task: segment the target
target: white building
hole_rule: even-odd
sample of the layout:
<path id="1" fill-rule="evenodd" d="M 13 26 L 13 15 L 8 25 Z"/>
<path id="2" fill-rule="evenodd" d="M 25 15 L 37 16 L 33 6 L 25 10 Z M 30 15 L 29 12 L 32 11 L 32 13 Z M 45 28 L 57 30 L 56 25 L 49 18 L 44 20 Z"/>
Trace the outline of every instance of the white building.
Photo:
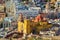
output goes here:
<path id="1" fill-rule="evenodd" d="M 10 16 L 14 16 L 16 12 L 15 6 L 15 2 L 14 4 L 13 0 L 10 0 L 6 1 L 8 0 L 5 1 L 6 7 L 6 11 L 9 17 Z"/>
<path id="2" fill-rule="evenodd" d="M 60 1 L 60 0 L 56 0 L 59 1 Z"/>

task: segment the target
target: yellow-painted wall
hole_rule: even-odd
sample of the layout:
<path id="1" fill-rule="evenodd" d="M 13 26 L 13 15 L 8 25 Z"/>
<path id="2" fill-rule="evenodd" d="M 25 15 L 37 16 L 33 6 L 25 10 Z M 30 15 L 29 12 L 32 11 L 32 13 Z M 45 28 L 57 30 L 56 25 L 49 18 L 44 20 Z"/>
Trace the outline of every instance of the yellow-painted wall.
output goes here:
<path id="1" fill-rule="evenodd" d="M 21 32 L 23 29 L 23 23 L 19 21 L 18 22 L 18 32 Z"/>
<path id="2" fill-rule="evenodd" d="M 28 34 L 31 32 L 30 23 L 30 21 L 26 19 L 25 21 L 24 19 L 24 22 L 23 33 Z"/>
<path id="3" fill-rule="evenodd" d="M 24 31 L 22 32 L 25 34 L 30 34 L 31 30 L 30 25 L 30 21 L 28 20 L 24 20 L 24 23 L 19 21 L 18 22 L 18 32 Z"/>
<path id="4" fill-rule="evenodd" d="M 30 34 L 33 31 L 32 28 L 37 28 L 36 31 L 39 32 L 41 29 L 49 28 L 52 27 L 52 24 L 49 24 L 47 22 L 41 22 L 39 24 L 36 24 L 36 25 L 34 23 L 32 24 L 32 22 L 30 22 L 30 20 L 26 19 L 24 20 L 24 23 L 23 22 L 18 21 L 18 32 L 20 32 L 23 31 L 24 34 Z M 35 25 L 34 27 L 33 24 Z M 32 25 L 31 24 L 32 24 Z"/>

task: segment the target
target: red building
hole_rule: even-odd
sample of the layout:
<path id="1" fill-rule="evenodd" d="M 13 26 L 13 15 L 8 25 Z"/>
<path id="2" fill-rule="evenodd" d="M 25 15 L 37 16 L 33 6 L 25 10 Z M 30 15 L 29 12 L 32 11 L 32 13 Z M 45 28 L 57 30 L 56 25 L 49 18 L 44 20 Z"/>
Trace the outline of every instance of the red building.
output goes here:
<path id="1" fill-rule="evenodd" d="M 4 2 L 4 0 L 0 0 L 0 4 L 3 4 Z"/>

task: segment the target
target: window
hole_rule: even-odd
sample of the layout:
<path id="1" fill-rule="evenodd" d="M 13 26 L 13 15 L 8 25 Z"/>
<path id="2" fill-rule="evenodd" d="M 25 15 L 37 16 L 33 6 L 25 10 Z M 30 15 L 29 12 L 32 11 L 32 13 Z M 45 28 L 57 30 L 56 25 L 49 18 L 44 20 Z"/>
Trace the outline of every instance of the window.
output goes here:
<path id="1" fill-rule="evenodd" d="M 58 2 L 58 7 L 60 7 L 60 2 Z"/>

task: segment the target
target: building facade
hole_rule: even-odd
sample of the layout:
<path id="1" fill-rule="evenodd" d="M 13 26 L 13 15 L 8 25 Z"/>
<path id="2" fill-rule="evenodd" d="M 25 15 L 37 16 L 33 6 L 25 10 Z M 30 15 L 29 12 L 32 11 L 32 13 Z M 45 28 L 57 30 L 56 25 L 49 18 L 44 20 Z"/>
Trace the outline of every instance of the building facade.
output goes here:
<path id="1" fill-rule="evenodd" d="M 3 4 L 4 2 L 4 0 L 0 0 L 0 4 Z"/>

